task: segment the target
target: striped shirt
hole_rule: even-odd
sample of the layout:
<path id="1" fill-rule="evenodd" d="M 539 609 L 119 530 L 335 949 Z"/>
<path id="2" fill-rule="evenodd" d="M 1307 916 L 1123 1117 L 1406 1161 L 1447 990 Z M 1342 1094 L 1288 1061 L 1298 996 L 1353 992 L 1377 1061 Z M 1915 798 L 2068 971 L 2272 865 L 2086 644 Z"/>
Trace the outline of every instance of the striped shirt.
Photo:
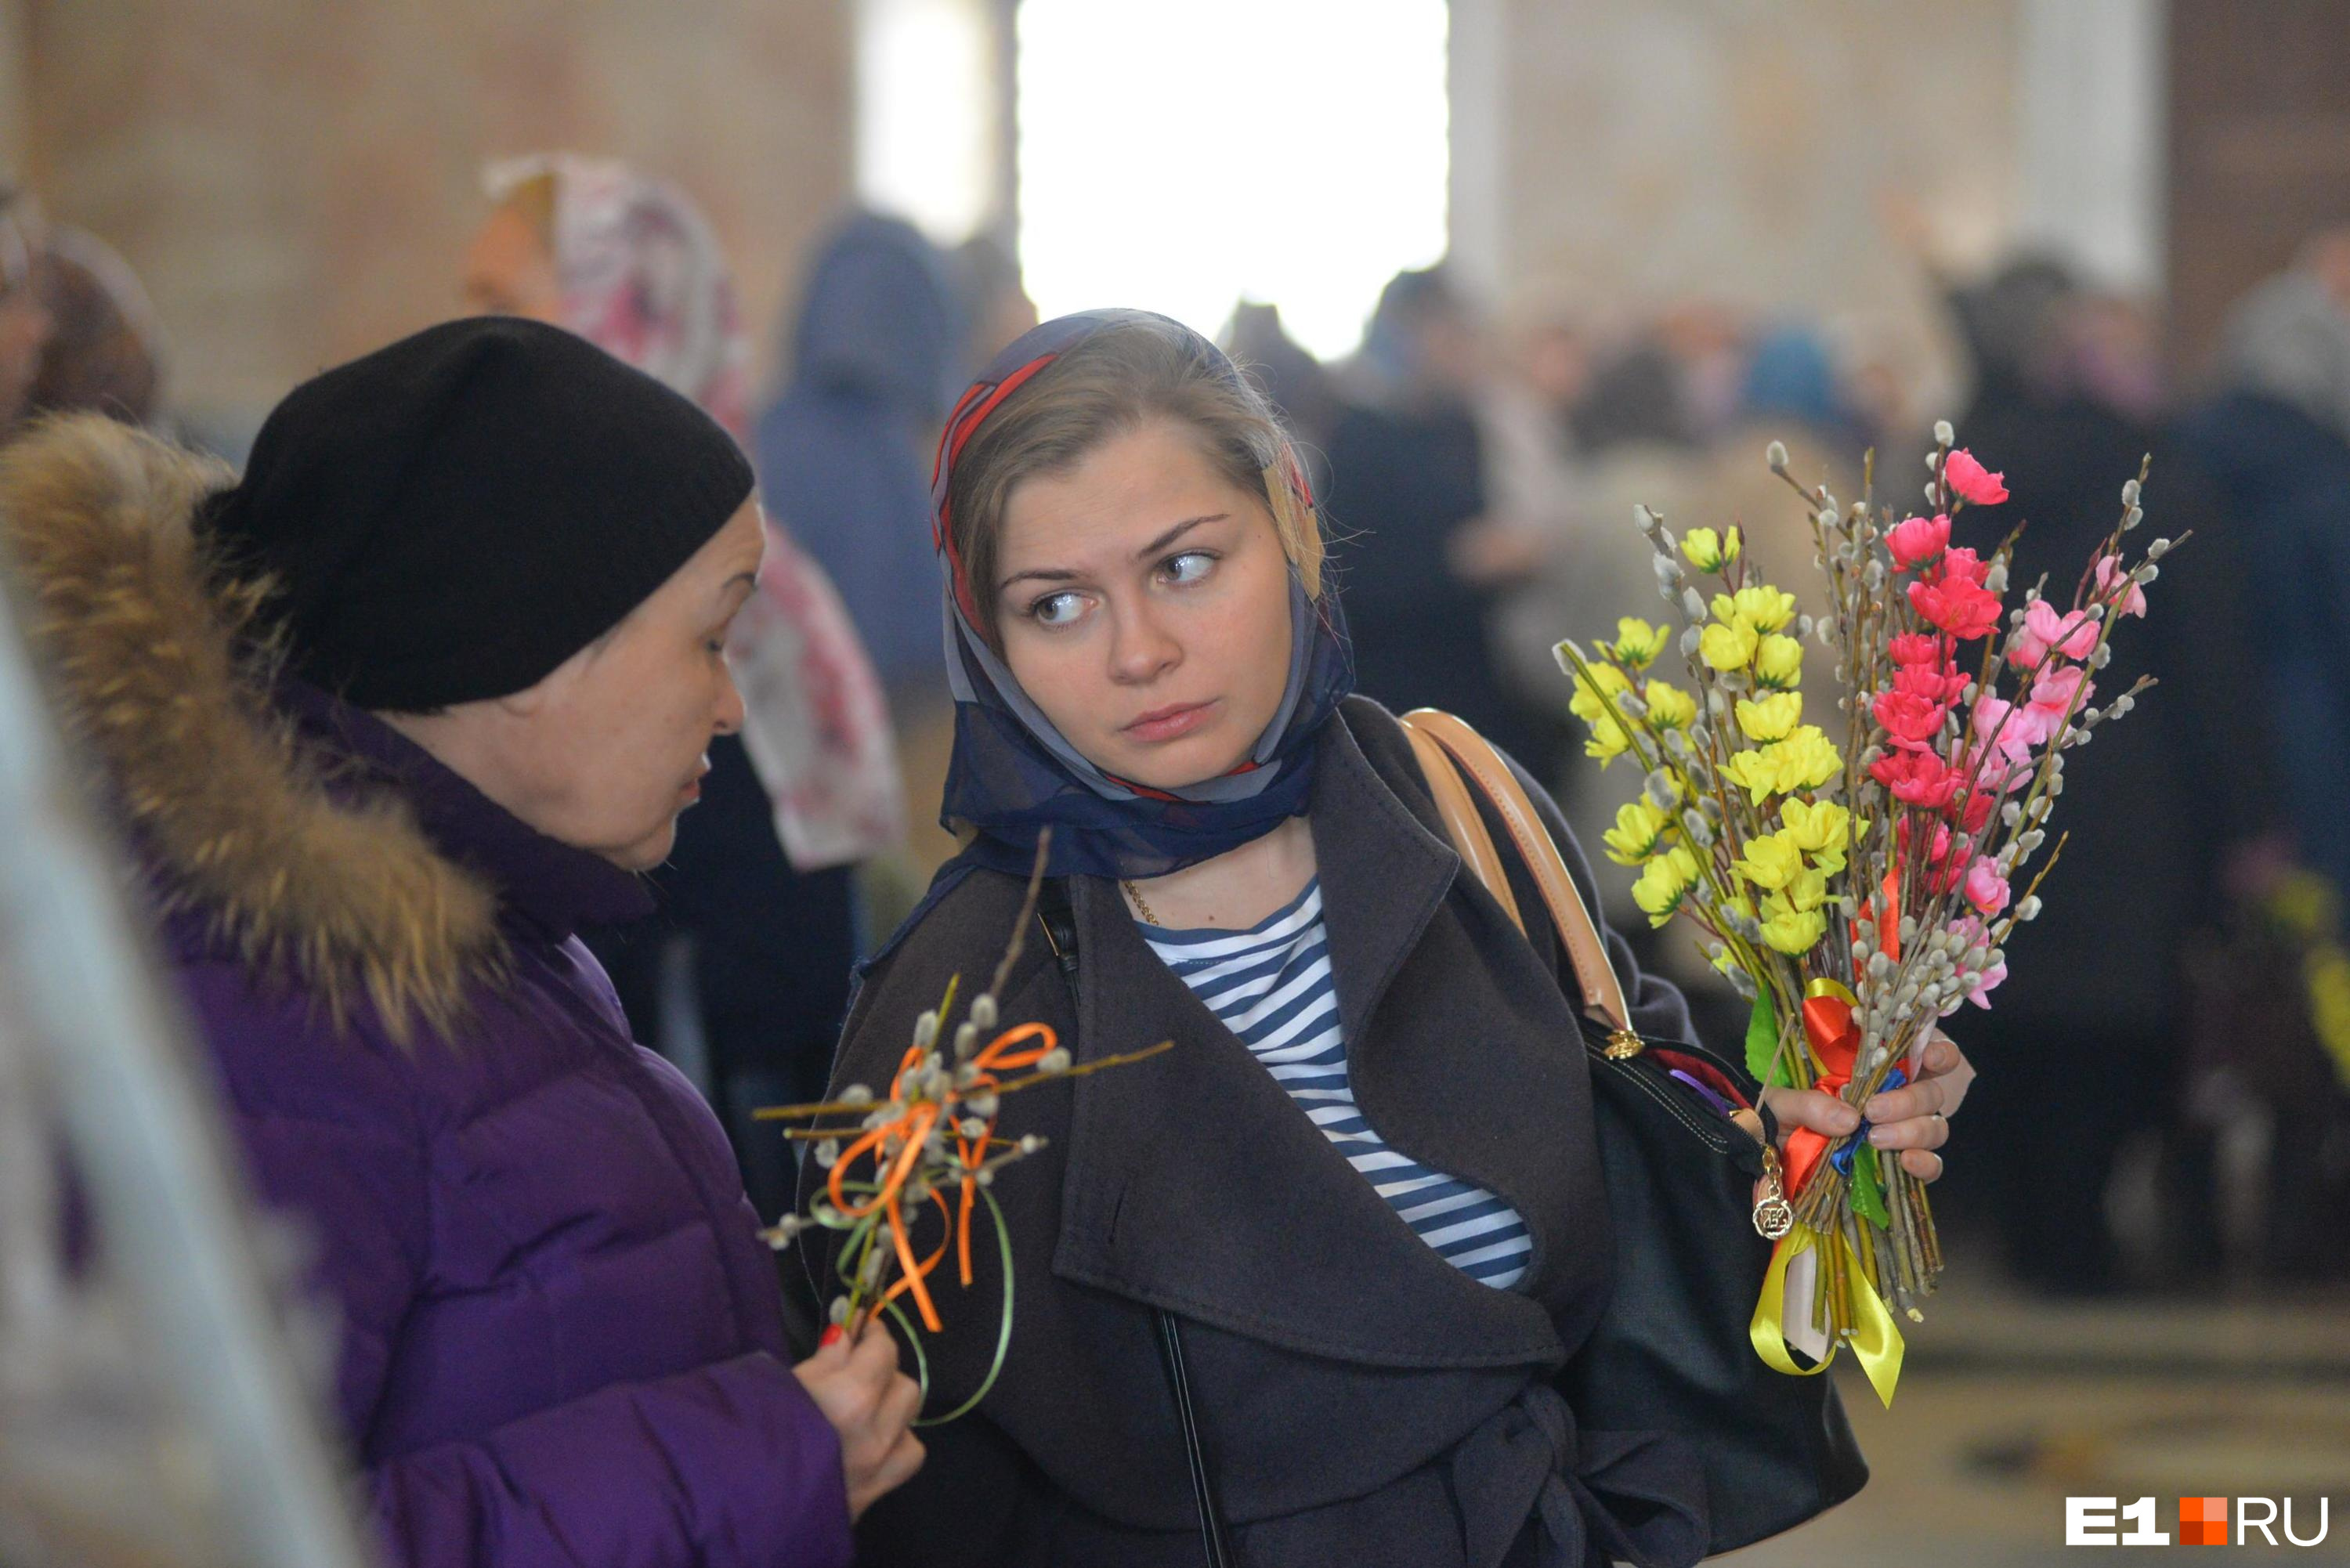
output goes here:
<path id="1" fill-rule="evenodd" d="M 1522 1218 L 1501 1199 L 1471 1184 L 1451 1178 L 1388 1147 L 1359 1110 L 1353 1096 L 1328 953 L 1317 879 L 1288 906 L 1247 930 L 1141 929 L 1151 949 L 1249 1049 L 1297 1105 L 1420 1238 L 1462 1272 L 1495 1288 L 1510 1289 L 1523 1280 L 1533 1241 Z"/>

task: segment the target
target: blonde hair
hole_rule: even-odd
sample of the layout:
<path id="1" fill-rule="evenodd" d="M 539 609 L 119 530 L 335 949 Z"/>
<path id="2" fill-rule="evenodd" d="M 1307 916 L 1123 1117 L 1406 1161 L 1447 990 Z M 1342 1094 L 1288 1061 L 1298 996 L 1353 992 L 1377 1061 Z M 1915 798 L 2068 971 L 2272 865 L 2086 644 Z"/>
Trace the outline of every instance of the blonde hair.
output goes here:
<path id="1" fill-rule="evenodd" d="M 1093 332 L 1034 377 L 982 423 L 954 462 L 947 498 L 952 537 L 984 638 L 1000 651 L 993 577 L 1005 506 L 1014 489 L 1027 478 L 1066 471 L 1100 445 L 1156 418 L 1174 420 L 1198 437 L 1203 453 L 1229 483 L 1265 501 L 1285 555 L 1311 597 L 1320 597 L 1324 546 L 1319 523 L 1290 438 L 1263 392 L 1204 337 L 1166 318 L 1138 315 Z"/>

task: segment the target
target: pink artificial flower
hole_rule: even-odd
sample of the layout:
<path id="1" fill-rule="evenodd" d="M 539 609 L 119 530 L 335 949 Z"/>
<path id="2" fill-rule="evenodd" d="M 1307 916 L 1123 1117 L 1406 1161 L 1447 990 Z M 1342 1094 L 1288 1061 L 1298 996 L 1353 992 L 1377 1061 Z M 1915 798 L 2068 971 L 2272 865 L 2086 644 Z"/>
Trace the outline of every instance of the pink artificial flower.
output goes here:
<path id="1" fill-rule="evenodd" d="M 1963 692 L 1968 678 L 1950 665 L 1921 662 L 1897 666 L 1892 690 L 1897 692 L 1915 695 L 1939 704 L 1953 703 Z"/>
<path id="2" fill-rule="evenodd" d="M 1870 775 L 1888 789 L 1897 799 L 1908 805 L 1939 810 L 1948 805 L 1960 782 L 1940 758 L 1929 751 L 1895 748 L 1869 765 Z"/>
<path id="3" fill-rule="evenodd" d="M 1938 572 L 1933 579 L 1909 583 L 1907 591 L 1911 606 L 1923 619 L 1961 641 L 1976 640 L 1989 634 L 1998 624 L 2001 607 L 2000 597 L 1962 576 L 1953 581 L 1947 573 Z M 1946 560 L 1960 552 L 1946 552 Z"/>
<path id="4" fill-rule="evenodd" d="M 1940 665 L 1948 661 L 1950 650 L 1944 639 L 1927 633 L 1904 633 L 1892 639 L 1889 647 L 1890 657 L 1898 666 L 1926 664 Z"/>
<path id="5" fill-rule="evenodd" d="M 1980 505 L 1996 504 L 2009 500 L 2009 493 L 2003 485 L 2003 473 L 1990 472 L 1966 449 L 1955 449 L 1946 456 L 1943 473 L 1952 491 L 1964 501 Z"/>
<path id="6" fill-rule="evenodd" d="M 2010 884 L 1999 872 L 1996 863 L 1989 857 L 1977 857 L 1967 871 L 1964 885 L 1967 900 L 1984 916 L 1995 915 L 2006 908 L 2011 897 Z"/>
<path id="7" fill-rule="evenodd" d="M 1941 554 L 1948 545 L 1950 532 L 1950 520 L 1947 514 L 1939 514 L 1931 518 L 1913 516 L 1897 524 L 1887 533 L 1886 541 L 1897 568 L 1905 570 L 1918 567 Z"/>
<path id="8" fill-rule="evenodd" d="M 1976 587 L 1983 587 L 1986 583 L 1991 564 L 1982 560 L 1971 547 L 1957 547 L 1946 551 L 1936 573 L 1937 577 L 1946 580 L 1953 578 L 1963 580 Z"/>
<path id="9" fill-rule="evenodd" d="M 2117 580 L 2124 576 L 2118 556 L 2106 555 L 2096 562 L 2095 580 L 2096 596 L 2100 601 L 2111 603 Z M 2114 613 L 2119 616 L 2146 616 L 2147 605 L 2143 587 L 2132 581 Z"/>
<path id="10" fill-rule="evenodd" d="M 1968 994 L 1965 1000 L 1981 1009 L 1990 1010 L 1989 993 L 2004 981 L 2008 974 L 2007 966 L 2003 960 L 1981 971 L 1981 984 Z"/>
<path id="11" fill-rule="evenodd" d="M 2086 671 L 2079 665 L 2061 666 L 2051 664 L 2042 668 L 2035 677 L 2029 700 L 2029 710 L 2043 715 L 2051 733 L 2074 708 L 2076 692 L 2084 704 L 2094 693 L 2094 684 L 2085 686 Z"/>
<path id="12" fill-rule="evenodd" d="M 2074 660 L 2087 659 L 2095 646 L 2099 628 L 2080 609 L 2060 615 L 2046 599 L 2033 600 L 2026 608 L 2024 627 L 2007 654 L 2011 662 L 2020 669 L 2036 669 L 2052 649 Z"/>
<path id="13" fill-rule="evenodd" d="M 1959 819 L 1962 830 L 1970 836 L 1980 835 L 1988 825 L 1998 794 L 1977 787 L 1969 791 L 1959 812 Z"/>
<path id="14" fill-rule="evenodd" d="M 1940 732 L 1947 705 L 1920 695 L 1898 690 L 1879 694 L 1874 701 L 1873 711 L 1878 723 L 1884 727 L 1896 746 L 1911 749 L 1929 748 Z"/>
<path id="15" fill-rule="evenodd" d="M 2013 703 L 1988 693 L 1979 700 L 1974 710 L 1973 731 L 1980 741 L 1994 746 L 2006 762 L 2020 766 L 2029 764 L 2032 747 L 2043 738 L 2038 722 L 2016 712 Z"/>
<path id="16" fill-rule="evenodd" d="M 1987 945 L 1991 940 L 1982 918 L 1970 914 L 1950 923 L 1947 929 L 1961 943 L 1961 950 Z M 2006 979 L 2006 966 L 2002 962 L 1981 971 L 1980 985 L 1962 999 L 1986 1010 L 1990 1008 L 1988 993 Z M 1960 1003 L 1955 1002 L 1944 1010 L 1943 1017 L 1954 1012 Z"/>

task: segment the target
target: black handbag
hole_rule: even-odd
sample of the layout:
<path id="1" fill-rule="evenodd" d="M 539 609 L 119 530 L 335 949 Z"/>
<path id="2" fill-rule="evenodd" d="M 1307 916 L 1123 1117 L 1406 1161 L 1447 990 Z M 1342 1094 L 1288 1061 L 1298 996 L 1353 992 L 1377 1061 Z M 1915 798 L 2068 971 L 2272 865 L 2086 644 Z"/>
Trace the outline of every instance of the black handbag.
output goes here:
<path id="1" fill-rule="evenodd" d="M 1423 709 L 1402 720 L 1456 849 L 1513 919 L 1524 928 L 1486 818 L 1489 811 L 1540 893 L 1581 992 L 1577 1012 L 1593 1088 L 1594 1116 L 1615 1233 L 1615 1287 L 1609 1304 L 1555 1385 L 1583 1424 L 1594 1428 L 1663 1431 L 1687 1437 L 1698 1450 L 1709 1488 L 1711 1554 L 1734 1550 L 1796 1526 L 1855 1495 L 1869 1473 L 1829 1376 L 1789 1376 L 1768 1368 L 1754 1352 L 1748 1329 L 1773 1251 L 1758 1229 L 1756 1179 L 1777 1172 L 1769 1115 L 1746 1069 L 1692 1042 L 1646 1040 L 1636 1034 L 1600 935 L 1541 818 L 1502 756 L 1459 719 Z M 1757 1112 L 1752 1130 L 1726 1114 L 1674 1070 Z"/>

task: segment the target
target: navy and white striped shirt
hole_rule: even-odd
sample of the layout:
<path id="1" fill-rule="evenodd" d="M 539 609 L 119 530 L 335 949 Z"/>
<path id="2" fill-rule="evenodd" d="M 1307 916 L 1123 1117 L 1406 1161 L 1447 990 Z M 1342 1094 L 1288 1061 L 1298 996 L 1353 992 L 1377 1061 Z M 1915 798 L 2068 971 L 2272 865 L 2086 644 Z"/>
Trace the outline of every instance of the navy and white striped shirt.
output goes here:
<path id="1" fill-rule="evenodd" d="M 1439 1172 L 1387 1146 L 1357 1106 L 1351 1089 L 1316 879 L 1288 906 L 1248 930 L 1141 929 L 1150 948 L 1245 1044 L 1311 1119 L 1423 1241 L 1461 1271 L 1495 1288 L 1510 1289 L 1523 1280 L 1533 1241 L 1522 1218 L 1502 1199 L 1477 1187 Z"/>

